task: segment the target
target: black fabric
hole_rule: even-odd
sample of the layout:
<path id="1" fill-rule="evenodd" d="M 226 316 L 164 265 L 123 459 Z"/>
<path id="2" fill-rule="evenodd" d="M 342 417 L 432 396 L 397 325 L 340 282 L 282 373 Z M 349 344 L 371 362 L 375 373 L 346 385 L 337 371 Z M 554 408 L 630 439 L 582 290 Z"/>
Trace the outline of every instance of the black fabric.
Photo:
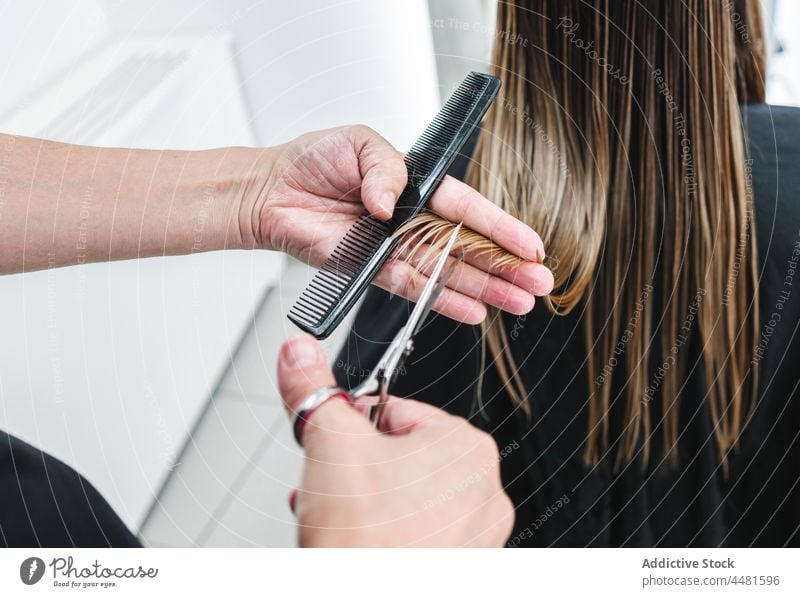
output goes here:
<path id="1" fill-rule="evenodd" d="M 493 367 L 488 367 L 477 408 L 475 383 L 480 364 L 480 329 L 456 323 L 436 315 L 417 338 L 416 349 L 392 390 L 397 395 L 414 397 L 466 417 L 493 434 L 505 455 L 502 461 L 503 480 L 516 507 L 516 525 L 509 546 L 800 546 L 800 426 L 799 367 L 800 276 L 794 276 L 800 253 L 800 206 L 797 195 L 800 184 L 800 109 L 755 105 L 742 108 L 750 151 L 761 279 L 761 384 L 757 409 L 730 461 L 730 476 L 723 475 L 715 455 L 711 419 L 704 399 L 706 384 L 700 372 L 690 376 L 679 410 L 681 433 L 678 466 L 665 464 L 653 457 L 646 466 L 638 459 L 614 473 L 615 449 L 596 467 L 588 468 L 582 461 L 587 431 L 587 385 L 579 310 L 564 318 L 554 317 L 540 304 L 526 317 L 505 316 L 511 345 L 535 413 L 531 423 L 513 409 Z M 350 388 L 373 367 L 388 342 L 407 317 L 411 305 L 380 290 L 371 290 L 358 314 L 353 329 L 337 361 L 338 382 Z M 691 340 L 678 354 L 692 364 L 701 356 L 699 344 Z M 620 431 L 622 414 L 612 407 L 612 438 Z M 770 326 L 776 312 L 781 319 Z M 455 174 L 463 173 L 464 159 Z M 659 403 L 650 411 L 661 412 Z"/>
<path id="2" fill-rule="evenodd" d="M 12 547 L 138 547 L 139 543 L 94 487 L 74 470 L 60 461 L 28 444 L 0 431 L 0 546 Z"/>

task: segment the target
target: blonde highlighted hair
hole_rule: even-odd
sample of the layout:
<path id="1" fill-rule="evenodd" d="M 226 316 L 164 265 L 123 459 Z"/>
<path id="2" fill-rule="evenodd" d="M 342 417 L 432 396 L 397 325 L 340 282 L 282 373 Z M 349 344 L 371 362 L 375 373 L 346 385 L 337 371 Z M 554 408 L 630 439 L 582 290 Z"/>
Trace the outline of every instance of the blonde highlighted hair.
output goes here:
<path id="1" fill-rule="evenodd" d="M 546 303 L 558 315 L 581 309 L 586 359 L 589 422 L 585 461 L 596 463 L 615 442 L 618 466 L 641 451 L 646 462 L 650 455 L 654 425 L 662 424 L 662 455 L 674 460 L 677 453 L 679 406 L 688 372 L 688 355 L 679 355 L 652 392 L 651 370 L 674 353 L 676 341 L 688 329 L 700 345 L 716 448 L 722 463 L 741 432 L 757 389 L 757 372 L 751 363 L 758 325 L 755 225 L 745 177 L 746 155 L 738 104 L 764 101 L 764 41 L 758 0 L 545 0 L 499 4 L 498 28 L 510 34 L 498 39 L 494 53 L 495 73 L 503 82 L 501 94 L 488 116 L 467 175 L 467 183 L 540 232 L 554 272 L 556 287 Z M 502 318 L 494 311 L 485 325 L 485 340 L 509 397 L 534 419 L 536 415 L 512 355 Z M 625 419 L 620 437 L 610 438 L 609 414 L 616 385 Z M 607 366 L 623 333 L 626 347 L 611 372 Z M 655 394 L 660 394 L 661 412 L 651 412 Z M 650 290 L 660 288 L 660 304 Z"/>

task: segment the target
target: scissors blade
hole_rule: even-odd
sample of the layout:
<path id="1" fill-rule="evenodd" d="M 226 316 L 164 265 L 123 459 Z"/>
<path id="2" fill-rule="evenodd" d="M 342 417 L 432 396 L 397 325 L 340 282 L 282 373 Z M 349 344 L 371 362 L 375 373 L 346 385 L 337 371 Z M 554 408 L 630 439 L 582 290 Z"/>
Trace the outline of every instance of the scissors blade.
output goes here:
<path id="1" fill-rule="evenodd" d="M 442 276 L 442 271 L 462 225 L 458 224 L 453 231 L 435 266 L 433 271 L 406 323 L 399 331 L 392 341 L 375 368 L 365 380 L 349 392 L 356 397 L 377 393 L 384 395 L 388 393 L 388 387 L 394 380 L 407 355 L 413 350 L 413 338 L 425 320 L 436 300 L 446 285 L 449 278 L 460 259 L 456 260 Z"/>
<path id="2" fill-rule="evenodd" d="M 461 262 L 462 258 L 458 256 L 448 268 L 440 277 L 434 290 L 411 334 L 412 337 L 416 335 L 422 327 L 438 298 L 446 287 L 448 282 L 452 275 L 456 267 Z"/>
<path id="3" fill-rule="evenodd" d="M 455 269 L 461 258 L 455 259 L 446 271 L 442 273 L 462 226 L 460 222 L 453 230 L 445 246 L 415 307 L 408 321 L 406 329 L 408 338 L 413 338 L 422 326 Z"/>

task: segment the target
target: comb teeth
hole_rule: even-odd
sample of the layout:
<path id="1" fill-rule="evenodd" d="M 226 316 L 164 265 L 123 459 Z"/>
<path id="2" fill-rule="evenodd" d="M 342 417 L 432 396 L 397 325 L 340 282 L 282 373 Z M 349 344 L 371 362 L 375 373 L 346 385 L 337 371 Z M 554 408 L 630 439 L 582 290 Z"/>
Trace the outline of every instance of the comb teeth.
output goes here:
<path id="1" fill-rule="evenodd" d="M 412 184 L 417 187 L 421 186 L 426 178 L 434 171 L 444 152 L 465 126 L 470 128 L 470 132 L 479 122 L 485 113 L 485 109 L 475 118 L 472 113 L 479 102 L 484 98 L 490 87 L 499 88 L 499 81 L 484 74 L 474 72 L 469 74 L 448 99 L 437 115 L 410 149 L 405 160 Z"/>
<path id="2" fill-rule="evenodd" d="M 405 159 L 410 180 L 398 201 L 393 218 L 388 222 L 382 222 L 369 215 L 362 215 L 351 228 L 290 310 L 289 318 L 301 328 L 319 338 L 323 338 L 330 334 L 350 310 L 389 257 L 396 244 L 391 235 L 397 228 L 419 212 L 436 189 L 456 156 L 480 122 L 499 89 L 499 79 L 480 73 L 470 73 L 451 95 L 437 115 L 409 151 Z"/>
<path id="3" fill-rule="evenodd" d="M 340 300 L 357 277 L 362 273 L 364 266 L 377 253 L 381 246 L 389 237 L 389 225 L 368 215 L 360 217 L 350 229 L 320 270 L 315 275 L 289 312 L 289 318 L 305 330 L 316 333 L 330 306 Z"/>

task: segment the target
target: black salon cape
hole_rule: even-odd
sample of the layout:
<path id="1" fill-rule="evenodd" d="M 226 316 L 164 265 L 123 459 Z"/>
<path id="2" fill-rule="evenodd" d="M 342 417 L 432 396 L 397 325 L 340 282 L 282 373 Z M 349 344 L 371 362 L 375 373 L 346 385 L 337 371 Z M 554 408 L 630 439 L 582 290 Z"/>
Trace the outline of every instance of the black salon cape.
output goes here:
<path id="1" fill-rule="evenodd" d="M 532 423 L 513 409 L 493 367 L 488 367 L 481 396 L 482 410 L 475 407 L 475 386 L 480 354 L 480 330 L 437 315 L 417 337 L 415 351 L 393 387 L 393 394 L 417 398 L 467 418 L 492 434 L 505 455 L 501 462 L 503 481 L 516 507 L 516 524 L 508 546 L 800 546 L 800 402 L 798 386 L 800 379 L 800 259 L 800 109 L 754 105 L 742 108 L 751 156 L 761 277 L 760 296 L 762 330 L 779 313 L 781 318 L 763 334 L 759 401 L 754 414 L 730 460 L 730 473 L 726 480 L 716 458 L 701 362 L 688 382 L 679 410 L 681 435 L 678 466 L 663 464 L 657 454 L 645 467 L 639 458 L 614 472 L 614 451 L 593 469 L 583 463 L 587 424 L 587 385 L 584 366 L 585 353 L 577 309 L 568 317 L 554 317 L 540 302 L 527 317 L 504 316 L 512 348 L 533 408 Z M 411 304 L 377 289 L 369 292 L 336 364 L 339 383 L 351 388 L 375 365 L 384 348 L 408 316 Z M 700 356 L 698 342 L 691 342 L 679 355 L 694 364 Z M 612 408 L 611 438 L 621 431 L 621 412 Z M 660 396 L 656 396 L 650 412 L 661 413 Z M 789 290 L 790 296 L 782 302 L 779 292 Z M 463 174 L 465 160 L 453 174 Z M 657 433 L 652 446 L 662 446 Z"/>
<path id="2" fill-rule="evenodd" d="M 61 461 L 18 439 L 0 431 L 0 547 L 138 547 L 138 541 L 114 512 L 106 501 L 88 481 Z"/>

